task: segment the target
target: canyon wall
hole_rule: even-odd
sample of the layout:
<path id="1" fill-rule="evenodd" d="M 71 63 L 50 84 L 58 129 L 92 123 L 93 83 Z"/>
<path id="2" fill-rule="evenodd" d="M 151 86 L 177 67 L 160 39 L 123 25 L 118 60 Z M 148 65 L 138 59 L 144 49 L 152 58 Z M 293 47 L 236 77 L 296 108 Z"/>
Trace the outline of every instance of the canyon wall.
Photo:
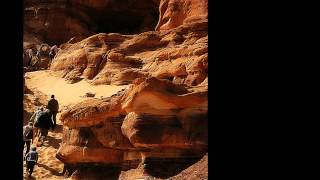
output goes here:
<path id="1" fill-rule="evenodd" d="M 158 10 L 159 0 L 99 0 L 83 1 L 73 0 L 45 0 L 41 1 L 35 0 L 24 0 L 24 41 L 25 47 L 29 47 L 34 44 L 36 44 L 40 41 L 48 43 L 49 45 L 65 43 L 73 37 L 75 42 L 91 35 L 101 32 L 115 32 L 127 34 L 139 33 L 153 29 L 157 22 L 159 17 Z"/>
<path id="2" fill-rule="evenodd" d="M 91 167 L 94 172 L 94 167 L 117 168 L 124 170 L 136 168 L 139 163 L 144 165 L 145 172 L 155 177 L 166 178 L 173 176 L 198 160 L 207 152 L 207 143 L 208 133 L 207 126 L 208 120 L 207 113 L 207 86 L 190 87 L 174 84 L 168 80 L 162 80 L 152 77 L 147 79 L 143 78 L 137 79 L 128 88 L 121 91 L 109 98 L 101 99 L 92 99 L 84 101 L 74 106 L 67 110 L 62 114 L 60 119 L 65 127 L 63 142 L 57 153 L 57 158 L 69 166 L 74 168 L 68 173 L 75 178 L 85 176 L 78 170 L 84 167 Z M 71 175 L 77 172 L 76 175 Z"/>
<path id="3" fill-rule="evenodd" d="M 172 0 L 150 1 L 133 1 L 127 0 L 111 1 L 76 1 L 70 0 L 66 4 L 86 10 L 80 11 L 81 22 L 94 22 L 102 25 L 91 31 L 85 28 L 84 32 L 96 32 L 100 29 L 107 29 L 111 30 L 96 34 L 82 40 L 70 41 L 62 44 L 50 67 L 51 71 L 61 71 L 62 77 L 74 84 L 84 78 L 93 84 L 105 84 L 120 85 L 129 84 L 129 87 L 108 98 L 100 99 L 95 98 L 83 101 L 71 107 L 63 112 L 60 119 L 64 126 L 64 136 L 56 157 L 65 164 L 67 171 L 66 176 L 75 179 L 105 179 L 110 176 L 119 177 L 121 170 L 127 170 L 141 166 L 145 174 L 160 178 L 168 178 L 174 176 L 203 157 L 207 152 L 208 124 L 208 35 L 207 0 Z M 151 9 L 157 6 L 157 15 Z M 127 22 L 121 20 L 131 15 Z M 119 23 L 114 22 L 119 19 Z"/>
<path id="4" fill-rule="evenodd" d="M 208 21 L 204 12 L 198 16 L 188 13 L 182 13 L 186 15 L 182 19 L 180 24 L 174 23 L 165 15 L 160 16 L 159 22 L 157 27 L 158 31 L 148 31 L 143 33 L 131 35 L 125 35 L 117 33 L 102 33 L 95 35 L 76 43 L 66 43 L 61 46 L 61 49 L 52 63 L 51 70 L 56 71 L 64 71 L 64 77 L 72 82 L 76 82 L 84 78 L 90 80 L 94 84 L 112 84 L 117 85 L 130 84 L 134 79 L 142 77 L 156 77 L 162 79 L 167 79 L 177 84 L 196 85 L 207 82 L 208 53 L 208 32 L 207 34 Z M 169 2 L 167 9 L 160 5 L 160 10 L 166 14 L 173 11 Z M 188 8 L 182 9 L 175 14 L 180 14 L 185 10 L 189 12 Z M 192 4 L 193 1 L 185 1 Z M 166 28 L 171 26 L 171 30 Z M 189 8 L 194 6 L 188 5 Z M 186 3 L 182 0 L 181 3 Z M 160 4 L 164 3 L 162 0 Z M 201 2 L 195 1 L 199 4 Z"/>

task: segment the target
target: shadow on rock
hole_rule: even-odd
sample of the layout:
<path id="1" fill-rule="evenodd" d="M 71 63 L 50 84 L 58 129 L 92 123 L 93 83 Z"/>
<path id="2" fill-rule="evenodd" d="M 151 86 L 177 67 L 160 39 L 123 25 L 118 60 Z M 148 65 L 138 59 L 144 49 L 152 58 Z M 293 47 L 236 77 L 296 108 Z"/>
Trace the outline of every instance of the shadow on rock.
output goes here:
<path id="1" fill-rule="evenodd" d="M 118 180 L 121 172 L 121 167 L 105 166 L 100 166 L 90 165 L 88 166 L 78 166 L 77 168 L 72 174 L 71 178 L 80 179 L 86 179 L 105 180 Z"/>
<path id="2" fill-rule="evenodd" d="M 197 157 L 195 158 L 178 158 L 174 159 L 154 158 L 146 158 L 146 159 L 144 163 L 145 165 L 145 169 L 146 173 L 151 175 L 157 178 L 165 178 L 165 179 L 176 175 L 182 171 L 195 163 L 201 159 L 201 157 Z"/>

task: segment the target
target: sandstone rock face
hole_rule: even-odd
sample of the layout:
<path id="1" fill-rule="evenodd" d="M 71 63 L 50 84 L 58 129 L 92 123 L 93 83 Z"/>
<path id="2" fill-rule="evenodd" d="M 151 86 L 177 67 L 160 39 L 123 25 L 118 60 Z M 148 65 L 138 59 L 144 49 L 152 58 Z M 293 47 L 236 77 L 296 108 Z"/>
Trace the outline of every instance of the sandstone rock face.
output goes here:
<path id="1" fill-rule="evenodd" d="M 104 0 L 78 1 L 80 0 L 50 0 L 46 1 L 26 0 L 24 2 L 24 34 L 28 34 L 41 41 L 49 43 L 50 45 L 63 43 L 74 37 L 79 40 L 99 32 L 118 32 L 127 34 L 130 33 L 137 33 L 152 30 L 155 26 L 158 20 L 158 10 L 159 0 L 128 0 L 124 1 Z"/>
<path id="2" fill-rule="evenodd" d="M 76 36 L 80 38 L 86 37 L 92 33 L 88 26 L 79 19 L 71 15 L 72 8 L 67 4 L 67 0 L 55 1 L 43 1 L 41 2 L 33 0 L 25 0 L 24 3 L 24 34 L 28 34 L 33 37 L 36 35 L 35 38 L 41 41 L 50 43 L 50 45 L 63 43 L 72 37 Z"/>
<path id="3" fill-rule="evenodd" d="M 165 163 L 160 159 L 168 159 L 164 162 L 186 164 L 191 159 L 202 157 L 207 151 L 207 86 L 200 86 L 192 88 L 182 85 L 173 84 L 172 82 L 151 77 L 138 79 L 127 89 L 118 93 L 110 98 L 102 99 L 90 99 L 78 104 L 63 112 L 60 119 L 65 127 L 64 132 L 63 143 L 60 147 L 57 153 L 57 158 L 67 164 L 72 164 L 76 167 L 74 171 L 78 168 L 82 167 L 82 164 L 93 164 L 97 163 L 117 167 L 121 167 L 131 163 L 145 161 L 147 172 L 157 174 L 158 164 Z M 176 170 L 171 172 L 179 173 Z"/>
<path id="4" fill-rule="evenodd" d="M 99 179 L 94 174 L 100 168 L 112 167 L 126 169 L 135 168 L 140 162 L 146 174 L 151 174 L 156 177 L 167 178 L 175 175 L 198 160 L 207 152 L 208 132 L 207 126 L 208 120 L 207 114 L 208 110 L 208 37 L 207 0 L 155 0 L 145 4 L 135 3 L 140 8 L 150 8 L 156 4 L 160 12 L 158 23 L 154 31 L 145 27 L 144 33 L 128 35 L 124 33 L 100 33 L 79 41 L 70 41 L 60 46 L 61 50 L 57 53 L 50 67 L 51 71 L 62 71 L 62 77 L 74 83 L 84 78 L 95 84 L 108 84 L 119 85 L 130 84 L 129 87 L 108 98 L 86 100 L 75 105 L 62 113 L 60 119 L 65 127 L 63 143 L 57 153 L 57 157 L 64 163 L 72 166 L 71 177 L 77 179 L 86 178 Z M 92 8 L 97 11 L 91 14 L 100 14 L 105 7 L 113 9 L 103 20 L 113 17 L 111 12 L 118 12 L 135 1 L 116 1 L 72 1 L 68 2 L 76 7 Z M 145 23 L 149 24 L 154 15 L 145 15 Z M 127 12 L 129 14 L 136 11 L 133 9 Z M 136 16 L 142 16 L 139 12 Z"/>
<path id="5" fill-rule="evenodd" d="M 72 80 L 81 77 L 91 80 L 93 84 L 108 84 L 119 85 L 130 84 L 135 78 L 150 77 L 156 77 L 162 79 L 167 79 L 175 83 L 195 86 L 203 82 L 207 78 L 208 60 L 208 50 L 207 21 L 203 21 L 190 24 L 182 25 L 172 31 L 160 32 L 151 31 L 135 35 L 124 35 L 112 33 L 108 34 L 101 33 L 90 37 L 80 42 L 66 44 L 58 53 L 54 59 L 50 69 L 54 71 L 64 71 L 66 79 Z"/>
<path id="6" fill-rule="evenodd" d="M 173 28 L 175 28 L 183 24 L 194 23 L 192 22 L 202 21 L 208 19 L 208 0 L 161 0 L 159 8 L 160 14 L 159 22 L 158 23 L 155 29 L 158 30 L 169 30 Z"/>

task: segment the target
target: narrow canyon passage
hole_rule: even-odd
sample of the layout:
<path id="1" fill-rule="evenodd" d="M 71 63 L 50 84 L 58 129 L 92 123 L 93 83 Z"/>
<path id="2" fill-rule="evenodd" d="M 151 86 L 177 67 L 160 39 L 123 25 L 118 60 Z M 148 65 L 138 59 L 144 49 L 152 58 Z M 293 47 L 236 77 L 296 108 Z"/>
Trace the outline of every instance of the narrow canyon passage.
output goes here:
<path id="1" fill-rule="evenodd" d="M 26 87 L 33 92 L 37 92 L 37 98 L 42 102 L 46 102 L 50 98 L 51 94 L 54 94 L 59 103 L 60 109 L 62 111 L 66 108 L 85 99 L 88 99 L 88 97 L 80 97 L 86 94 L 85 93 L 89 92 L 96 93 L 95 97 L 100 98 L 101 96 L 108 97 L 122 89 L 127 86 L 118 86 L 102 85 L 94 86 L 83 80 L 75 84 L 71 84 L 67 83 L 64 79 L 57 77 L 56 73 L 48 71 L 36 71 L 32 72 L 26 73 Z M 31 178 L 26 177 L 28 176 L 25 170 L 25 164 L 24 167 L 24 179 L 64 179 L 62 174 L 63 168 L 63 163 L 57 159 L 55 156 L 61 142 L 63 129 L 62 123 L 59 121 L 61 113 L 57 113 L 57 128 L 53 131 L 49 130 L 48 137 L 43 146 L 36 148 L 39 154 L 39 158 L 38 165 L 35 166 L 34 171 Z"/>

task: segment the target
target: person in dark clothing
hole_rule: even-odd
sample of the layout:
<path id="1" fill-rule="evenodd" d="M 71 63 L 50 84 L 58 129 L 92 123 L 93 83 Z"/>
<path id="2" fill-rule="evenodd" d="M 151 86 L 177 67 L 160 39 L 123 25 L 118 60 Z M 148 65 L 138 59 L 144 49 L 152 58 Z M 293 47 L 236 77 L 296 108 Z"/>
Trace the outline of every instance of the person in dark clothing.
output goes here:
<path id="1" fill-rule="evenodd" d="M 33 50 L 32 49 L 28 49 L 27 52 L 28 56 L 30 60 L 30 62 L 33 56 Z M 29 65 L 30 65 L 30 64 L 29 63 Z"/>
<path id="2" fill-rule="evenodd" d="M 27 49 L 25 52 L 25 57 L 24 55 L 25 60 L 24 58 L 25 66 L 30 66 L 31 64 L 32 59 L 33 55 L 33 53 L 32 49 Z"/>
<path id="3" fill-rule="evenodd" d="M 41 112 L 45 110 L 44 109 L 43 107 L 38 107 L 31 117 L 29 121 L 35 123 L 36 123 Z"/>
<path id="4" fill-rule="evenodd" d="M 24 51 L 23 54 L 23 66 L 25 67 L 29 66 L 30 62 L 30 59 L 27 51 Z"/>
<path id="5" fill-rule="evenodd" d="M 26 155 L 29 152 L 30 148 L 31 141 L 33 140 L 33 123 L 31 122 L 29 122 L 29 124 L 23 127 L 23 146 L 25 145 L 27 146 Z"/>
<path id="6" fill-rule="evenodd" d="M 27 172 L 29 173 L 29 177 L 31 177 L 31 175 L 32 175 L 35 164 L 37 164 L 38 158 L 38 153 L 36 151 L 36 147 L 32 147 L 31 151 L 28 153 L 27 153 L 25 157 L 27 166 Z"/>
<path id="7" fill-rule="evenodd" d="M 36 57 L 37 56 L 41 61 L 42 52 L 42 48 L 46 46 L 45 44 L 41 44 L 39 48 L 40 49 L 37 49 Z"/>
<path id="8" fill-rule="evenodd" d="M 57 45 L 55 45 L 51 47 L 49 51 L 49 55 L 50 61 L 50 63 L 56 54 L 57 52 Z"/>
<path id="9" fill-rule="evenodd" d="M 56 100 L 54 95 L 51 95 L 51 99 L 49 101 L 47 105 L 47 109 L 49 109 L 51 113 L 51 117 L 54 125 L 54 129 L 56 125 L 56 116 L 59 110 L 59 105 L 57 100 Z"/>
<path id="10" fill-rule="evenodd" d="M 53 130 L 53 123 L 51 119 L 51 113 L 49 109 L 48 109 L 43 112 L 40 112 L 38 119 L 39 120 L 35 123 L 35 127 L 38 127 L 40 130 L 40 135 L 39 139 L 42 145 L 46 137 L 47 137 L 48 131 L 51 127 Z"/>
<path id="11" fill-rule="evenodd" d="M 39 115 L 42 114 L 40 113 L 44 111 L 44 108 L 42 107 L 38 107 L 37 109 L 31 117 L 29 121 L 32 122 L 34 123 L 32 124 L 36 124 L 37 120 L 38 122 Z M 33 128 L 34 132 L 34 138 L 35 136 L 36 138 L 39 133 L 39 129 L 35 127 Z"/>

